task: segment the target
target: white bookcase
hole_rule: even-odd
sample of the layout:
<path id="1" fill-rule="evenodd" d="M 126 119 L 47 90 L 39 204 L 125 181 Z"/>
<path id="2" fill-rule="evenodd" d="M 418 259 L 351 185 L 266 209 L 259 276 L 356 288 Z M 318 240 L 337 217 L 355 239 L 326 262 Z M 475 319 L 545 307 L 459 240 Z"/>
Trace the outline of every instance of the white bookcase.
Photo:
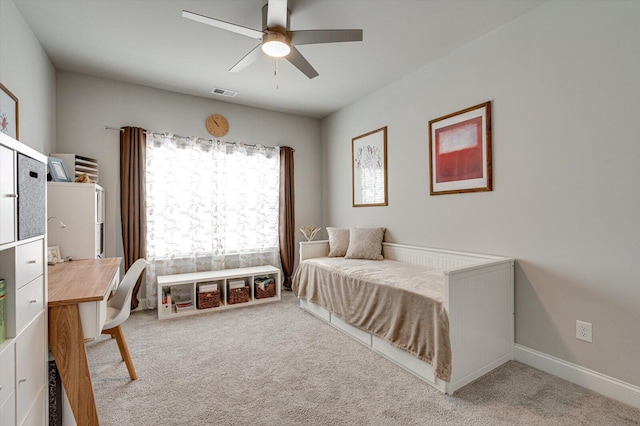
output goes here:
<path id="1" fill-rule="evenodd" d="M 277 301 L 281 299 L 281 274 L 278 268 L 268 265 L 263 266 L 169 275 L 157 277 L 157 297 L 158 319 L 165 319 L 217 311 Z M 219 306 L 199 309 L 197 305 L 198 291 L 199 287 L 212 284 L 217 285 L 219 296 Z M 245 287 L 249 288 L 248 302 L 230 303 L 232 288 L 235 282 L 244 281 Z M 260 298 L 258 283 L 261 278 L 272 278 L 275 291 L 273 297 Z M 189 300 L 193 305 L 182 308 L 178 305 L 188 304 Z M 171 297 L 167 298 L 168 293 Z"/>
<path id="2" fill-rule="evenodd" d="M 60 182 L 48 182 L 47 206 L 48 212 L 48 217 L 58 217 L 67 227 L 61 228 L 57 221 L 50 221 L 48 229 L 48 246 L 59 246 L 62 258 L 70 257 L 77 259 L 104 258 L 105 244 L 104 237 L 105 233 L 104 224 L 105 208 L 105 191 L 100 185 L 88 183 Z"/>
<path id="3" fill-rule="evenodd" d="M 47 417 L 47 368 L 48 364 L 47 327 L 47 266 L 45 260 L 45 205 L 43 197 L 46 192 L 46 156 L 0 132 L 0 277 L 5 283 L 4 314 L 5 340 L 0 343 L 0 425 L 45 425 Z M 28 214 L 23 216 L 19 215 L 20 207 Z M 20 238 L 21 230 L 29 236 Z M 21 179 L 25 180 L 21 189 Z"/>

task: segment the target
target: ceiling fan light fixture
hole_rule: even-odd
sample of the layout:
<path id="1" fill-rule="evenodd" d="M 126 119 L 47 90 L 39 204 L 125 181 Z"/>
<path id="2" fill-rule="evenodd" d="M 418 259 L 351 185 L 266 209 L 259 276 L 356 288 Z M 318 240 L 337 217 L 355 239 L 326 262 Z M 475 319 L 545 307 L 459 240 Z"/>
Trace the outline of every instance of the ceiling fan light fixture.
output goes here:
<path id="1" fill-rule="evenodd" d="M 262 45 L 261 47 L 264 53 L 272 57 L 278 58 L 287 56 L 291 52 L 290 43 L 288 37 L 282 34 L 275 32 L 271 32 L 273 33 L 268 33 L 263 36 Z"/>

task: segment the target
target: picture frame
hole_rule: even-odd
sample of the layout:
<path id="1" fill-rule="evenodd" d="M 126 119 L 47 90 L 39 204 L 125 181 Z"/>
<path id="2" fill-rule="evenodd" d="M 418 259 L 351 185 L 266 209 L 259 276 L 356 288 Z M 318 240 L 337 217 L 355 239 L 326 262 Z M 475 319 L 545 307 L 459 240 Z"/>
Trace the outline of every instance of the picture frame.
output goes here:
<path id="1" fill-rule="evenodd" d="M 47 248 L 48 262 L 49 265 L 55 265 L 53 264 L 64 262 L 63 258 L 62 260 L 60 249 L 59 246 L 52 246 Z"/>
<path id="2" fill-rule="evenodd" d="M 352 138 L 352 199 L 353 207 L 380 206 L 388 206 L 387 163 L 387 128 L 386 126 Z"/>
<path id="3" fill-rule="evenodd" d="M 491 100 L 430 121 L 429 123 L 430 195 L 491 191 L 492 187 L 491 109 Z"/>
<path id="4" fill-rule="evenodd" d="M 72 182 L 65 164 L 63 160 L 59 158 L 52 157 L 48 157 L 48 170 L 51 180 L 55 182 Z"/>
<path id="5" fill-rule="evenodd" d="M 4 133 L 19 141 L 19 105 L 18 98 L 5 86 L 0 82 L 0 132 Z"/>

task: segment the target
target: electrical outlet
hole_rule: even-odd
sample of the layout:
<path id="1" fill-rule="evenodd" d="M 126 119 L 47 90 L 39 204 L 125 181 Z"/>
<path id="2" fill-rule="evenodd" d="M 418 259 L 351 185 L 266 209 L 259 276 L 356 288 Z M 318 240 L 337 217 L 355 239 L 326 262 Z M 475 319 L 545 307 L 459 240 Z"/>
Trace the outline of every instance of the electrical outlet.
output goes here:
<path id="1" fill-rule="evenodd" d="M 576 322 L 576 339 L 582 340 L 587 342 L 592 343 L 592 323 L 585 322 L 578 320 Z"/>

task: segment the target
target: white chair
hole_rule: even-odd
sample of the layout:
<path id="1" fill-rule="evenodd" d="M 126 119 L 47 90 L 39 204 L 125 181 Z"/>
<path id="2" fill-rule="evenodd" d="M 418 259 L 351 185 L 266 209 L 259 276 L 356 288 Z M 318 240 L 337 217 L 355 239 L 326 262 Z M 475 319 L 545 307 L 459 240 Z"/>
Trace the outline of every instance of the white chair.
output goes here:
<path id="1" fill-rule="evenodd" d="M 126 273 L 112 298 L 107 303 L 107 311 L 106 320 L 101 334 L 108 334 L 116 339 L 121 356 L 127 367 L 130 376 L 132 380 L 137 380 L 137 376 L 128 348 L 121 326 L 130 316 L 130 307 L 133 289 L 140 276 L 147 266 L 147 262 L 143 259 L 138 259 L 129 269 Z"/>

